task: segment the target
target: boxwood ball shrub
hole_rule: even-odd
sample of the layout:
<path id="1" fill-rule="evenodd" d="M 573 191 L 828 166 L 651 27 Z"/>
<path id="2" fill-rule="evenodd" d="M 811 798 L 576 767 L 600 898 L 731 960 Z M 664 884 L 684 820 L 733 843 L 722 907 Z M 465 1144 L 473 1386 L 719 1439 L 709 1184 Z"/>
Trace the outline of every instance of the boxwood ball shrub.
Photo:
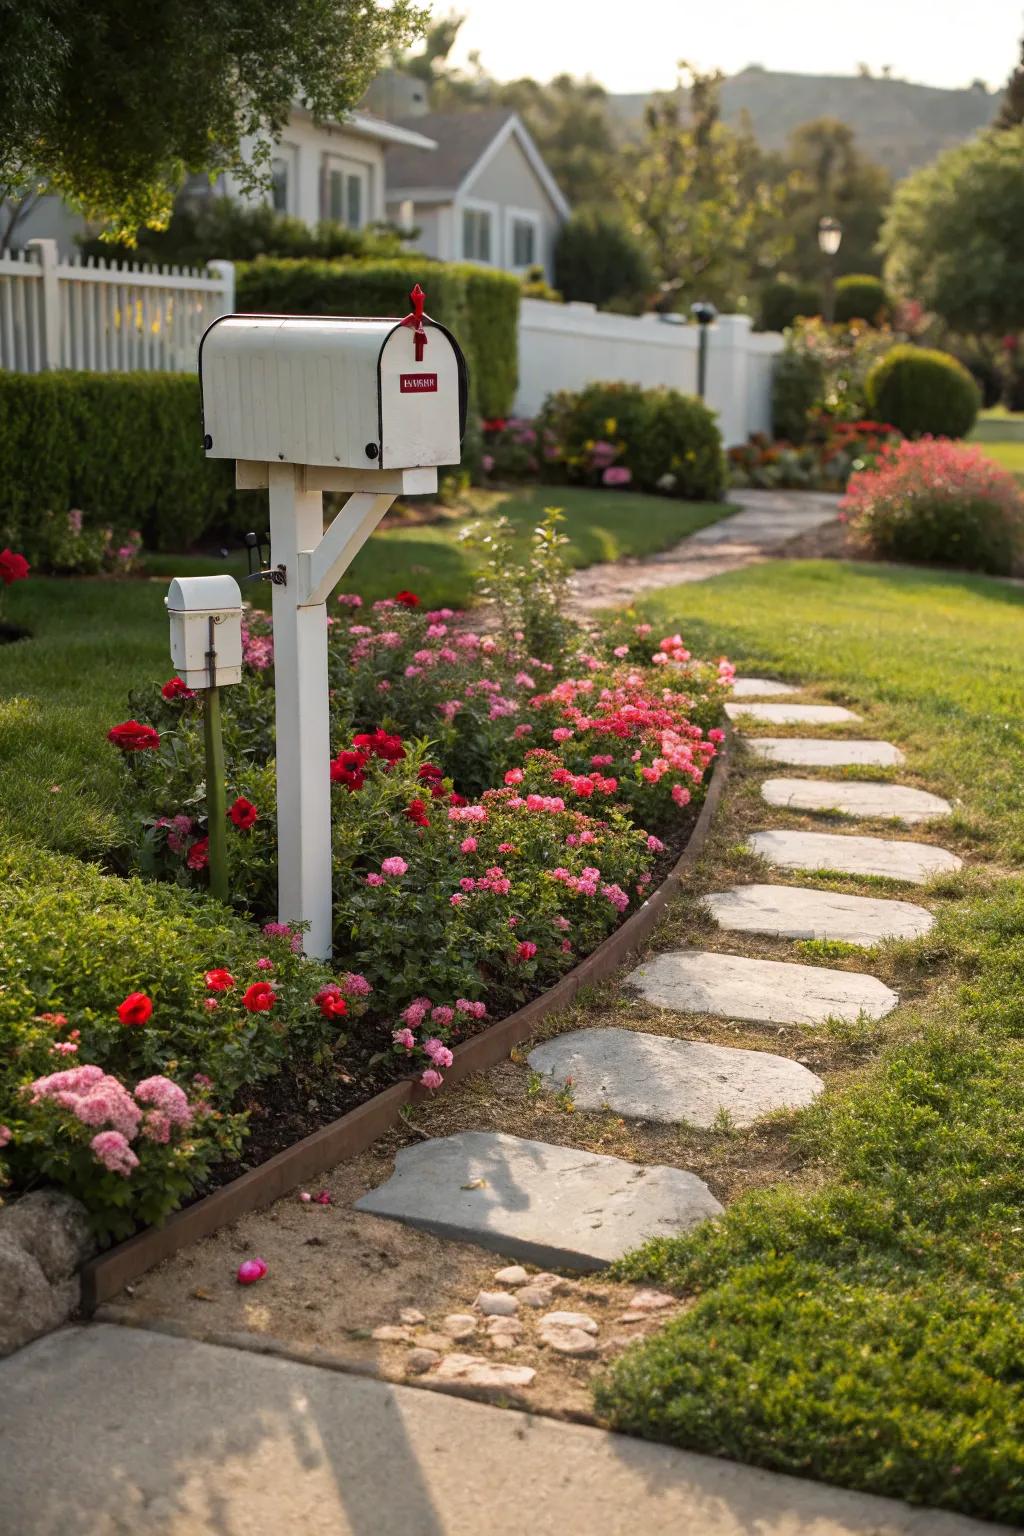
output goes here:
<path id="1" fill-rule="evenodd" d="M 1024 497 L 1014 476 L 991 461 L 979 448 L 942 441 L 905 441 L 884 451 L 876 468 L 853 475 L 842 506 L 855 540 L 879 558 L 925 562 L 1005 575 L 1018 568 L 1024 553 Z"/>
<path id="2" fill-rule="evenodd" d="M 758 329 L 765 331 L 784 331 L 800 316 L 809 317 L 821 314 L 822 307 L 820 287 L 813 283 L 798 283 L 783 279 L 777 279 L 765 285 L 761 291 L 758 312 Z"/>
<path id="3" fill-rule="evenodd" d="M 889 313 L 888 297 L 881 278 L 868 274 L 848 274 L 838 279 L 835 286 L 834 318 L 837 323 L 847 323 L 854 320 L 862 320 L 874 326 L 883 324 Z"/>
<path id="4" fill-rule="evenodd" d="M 668 389 L 648 389 L 621 383 L 594 383 L 579 392 L 561 391 L 547 398 L 536 424 L 542 442 L 550 446 L 544 457 L 549 469 L 559 469 L 570 481 L 614 485 L 630 484 L 637 489 L 691 499 L 716 500 L 724 493 L 725 469 L 721 438 L 713 413 L 699 400 Z"/>
<path id="5" fill-rule="evenodd" d="M 903 345 L 894 347 L 871 368 L 865 382 L 868 405 L 873 416 L 892 424 L 909 437 L 928 435 L 958 438 L 966 436 L 974 426 L 981 403 L 980 391 L 969 371 L 952 355 L 936 350 Z"/>

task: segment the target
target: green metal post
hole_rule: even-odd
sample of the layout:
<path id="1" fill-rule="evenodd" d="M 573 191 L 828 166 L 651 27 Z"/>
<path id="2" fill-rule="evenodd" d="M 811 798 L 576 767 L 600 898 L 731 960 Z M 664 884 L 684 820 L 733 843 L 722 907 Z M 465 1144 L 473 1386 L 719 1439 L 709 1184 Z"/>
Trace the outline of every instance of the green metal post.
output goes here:
<path id="1" fill-rule="evenodd" d="M 212 895 L 224 903 L 228 902 L 228 883 L 226 829 L 226 800 L 224 758 L 219 690 L 216 686 L 205 689 L 204 722 L 208 824 L 209 887 Z"/>

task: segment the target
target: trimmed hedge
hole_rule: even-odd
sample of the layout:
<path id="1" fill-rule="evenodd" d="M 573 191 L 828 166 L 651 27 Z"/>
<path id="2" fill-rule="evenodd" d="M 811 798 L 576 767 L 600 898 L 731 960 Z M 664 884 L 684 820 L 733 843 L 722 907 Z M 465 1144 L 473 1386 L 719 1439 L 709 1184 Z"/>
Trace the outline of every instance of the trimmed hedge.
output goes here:
<path id="1" fill-rule="evenodd" d="M 40 513 L 82 508 L 88 525 L 139 529 L 149 549 L 183 549 L 209 528 L 229 526 L 234 510 L 233 467 L 229 462 L 207 462 L 201 448 L 201 417 L 198 379 L 186 374 L 55 371 L 38 375 L 0 373 L 0 538 L 16 547 L 32 550 L 35 521 Z"/>
<path id="2" fill-rule="evenodd" d="M 595 442 L 605 441 L 623 445 L 615 463 L 631 470 L 633 488 L 693 500 L 719 500 L 724 491 L 725 475 L 721 438 L 713 413 L 699 400 L 670 389 L 647 389 L 621 383 L 595 383 L 578 392 L 562 391 L 547 398 L 536 425 L 558 443 L 569 479 L 592 479 L 591 452 Z"/>
<path id="3" fill-rule="evenodd" d="M 790 348 L 776 358 L 772 378 L 772 428 L 774 437 L 799 445 L 806 440 L 809 428 L 809 414 L 823 394 L 825 377 L 823 364 L 818 356 L 806 350 L 797 350 Z"/>
<path id="4" fill-rule="evenodd" d="M 953 355 L 940 351 L 904 345 L 893 348 L 873 366 L 865 381 L 866 398 L 873 415 L 878 419 L 891 423 L 907 436 L 918 437 L 926 434 L 956 438 L 965 437 L 974 426 L 980 406 L 981 397 L 978 385 L 965 367 Z"/>
<path id="5" fill-rule="evenodd" d="M 336 262 L 266 258 L 238 266 L 236 273 L 236 301 L 239 311 L 253 313 L 348 315 L 405 315 L 409 309 L 409 291 L 418 280 L 426 291 L 426 311 L 455 334 L 466 354 L 476 408 L 486 417 L 502 417 L 512 410 L 517 383 L 519 283 L 513 276 L 469 265 L 434 263 L 423 257 L 361 262 Z"/>
<path id="6" fill-rule="evenodd" d="M 766 284 L 760 294 L 758 317 L 758 329 L 764 331 L 783 331 L 792 325 L 799 316 L 812 317 L 820 314 L 822 309 L 821 289 L 817 284 L 805 282 L 799 283 L 783 279 L 778 279 Z"/>
<path id="7" fill-rule="evenodd" d="M 882 280 L 870 274 L 849 274 L 838 279 L 835 286 L 834 317 L 837 323 L 847 323 L 854 320 L 862 320 L 871 325 L 882 325 L 888 316 L 889 308 L 888 296 Z"/>

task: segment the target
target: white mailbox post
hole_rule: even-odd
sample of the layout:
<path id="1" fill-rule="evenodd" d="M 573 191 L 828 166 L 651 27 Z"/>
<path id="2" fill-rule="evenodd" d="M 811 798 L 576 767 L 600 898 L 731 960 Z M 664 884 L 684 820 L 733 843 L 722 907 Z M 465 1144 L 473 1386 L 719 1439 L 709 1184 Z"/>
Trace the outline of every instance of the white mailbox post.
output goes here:
<path id="1" fill-rule="evenodd" d="M 468 376 L 463 354 L 451 334 L 423 313 L 423 296 L 417 285 L 412 294 L 413 312 L 404 319 L 231 315 L 213 322 L 199 348 L 205 450 L 209 458 L 235 458 L 238 489 L 269 489 L 275 663 L 280 921 L 306 923 L 305 951 L 322 959 L 331 954 L 332 923 L 329 716 L 326 599 L 398 495 L 429 494 L 437 489 L 437 466 L 459 463 L 466 413 Z M 352 493 L 325 533 L 323 499 L 325 490 Z"/>

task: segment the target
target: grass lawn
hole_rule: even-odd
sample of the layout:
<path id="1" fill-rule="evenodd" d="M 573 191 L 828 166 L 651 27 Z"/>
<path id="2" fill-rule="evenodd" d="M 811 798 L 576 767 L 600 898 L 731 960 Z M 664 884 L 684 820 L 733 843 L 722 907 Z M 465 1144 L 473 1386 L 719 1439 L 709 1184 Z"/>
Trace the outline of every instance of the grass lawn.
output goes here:
<path id="1" fill-rule="evenodd" d="M 1003 467 L 1024 478 L 1024 436 L 1016 439 L 1002 440 L 974 439 L 978 446 L 991 458 Z"/>
<path id="2" fill-rule="evenodd" d="M 100 857 L 121 842 L 119 803 L 120 767 L 115 751 L 106 751 L 102 736 L 110 725 L 129 717 L 129 689 L 170 675 L 167 621 L 162 602 L 172 574 L 204 574 L 230 569 L 240 578 L 247 568 L 244 557 L 154 555 L 146 558 L 153 580 L 105 581 L 36 577 L 10 590 L 8 618 L 31 627 L 36 637 L 29 646 L 0 646 L 0 833 L 22 831 L 38 844 L 88 857 Z M 690 503 L 633 493 L 530 487 L 521 491 L 477 493 L 481 518 L 506 514 L 526 537 L 550 503 L 565 508 L 570 561 L 576 566 L 662 549 L 733 510 L 724 504 Z M 476 556 L 457 536 L 473 518 L 463 517 L 433 525 L 381 532 L 370 540 L 341 584 L 373 600 L 411 586 L 428 606 L 464 606 L 471 598 Z M 244 597 L 270 608 L 270 584 L 253 582 L 243 586 Z"/>
<path id="3" fill-rule="evenodd" d="M 691 1309 L 613 1367 L 598 1390 L 598 1405 L 619 1428 L 696 1449 L 885 1494 L 1015 1523 L 1024 1521 L 1024 882 L 1013 866 L 1024 862 L 1023 591 L 992 580 L 880 566 L 774 563 L 650 597 L 643 612 L 666 632 L 680 628 L 694 652 L 728 652 L 744 671 L 807 681 L 862 713 L 857 735 L 886 737 L 905 747 L 908 763 L 898 776 L 952 797 L 956 815 L 924 837 L 958 849 L 974 866 L 922 893 L 939 917 L 928 937 L 843 958 L 842 946 L 802 945 L 789 958 L 872 971 L 901 993 L 902 1005 L 881 1024 L 810 1031 L 808 1049 L 835 1058 L 829 1089 L 811 1110 L 778 1120 L 778 1175 L 749 1180 L 722 1220 L 682 1239 L 656 1241 L 621 1263 L 618 1274 L 680 1289 L 695 1298 Z M 787 880 L 782 872 L 767 873 L 737 845 L 745 825 L 768 824 L 756 788 L 764 773 L 740 764 L 702 878 L 718 890 L 735 878 Z M 749 1169 L 751 1154 L 742 1132 L 722 1135 L 723 1167 Z M 869 894 L 870 884 L 831 878 L 833 888 Z M 916 888 L 885 893 L 918 900 Z"/>
<path id="4" fill-rule="evenodd" d="M 734 510 L 724 503 L 693 503 L 638 493 L 624 493 L 576 487 L 530 486 L 508 491 L 471 491 L 472 510 L 468 515 L 453 516 L 435 524 L 388 529 L 377 534 L 365 545 L 341 585 L 371 599 L 389 596 L 402 587 L 412 587 L 429 606 L 466 606 L 477 563 L 477 554 L 460 539 L 464 530 L 475 522 L 506 516 L 522 536 L 523 547 L 547 506 L 559 506 L 566 516 L 561 530 L 569 539 L 567 558 L 575 568 L 659 551 Z M 147 556 L 147 570 L 162 575 L 211 573 L 227 569 L 240 577 L 247 568 L 244 555 L 234 555 L 226 561 L 217 557 Z M 268 585 L 252 583 L 246 595 L 267 607 L 271 606 Z M 254 519 L 261 503 L 253 497 Z"/>

